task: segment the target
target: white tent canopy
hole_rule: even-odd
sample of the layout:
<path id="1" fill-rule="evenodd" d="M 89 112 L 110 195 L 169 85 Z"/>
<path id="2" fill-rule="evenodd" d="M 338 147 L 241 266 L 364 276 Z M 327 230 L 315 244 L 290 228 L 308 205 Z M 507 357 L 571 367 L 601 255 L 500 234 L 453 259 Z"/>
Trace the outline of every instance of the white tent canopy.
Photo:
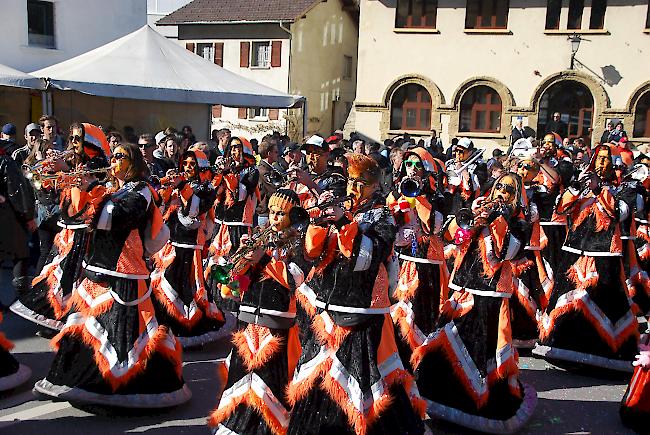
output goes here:
<path id="1" fill-rule="evenodd" d="M 43 80 L 2 64 L 0 64 L 0 86 L 5 86 L 25 88 L 36 89 L 45 89 L 45 84 Z"/>
<path id="2" fill-rule="evenodd" d="M 220 104 L 233 107 L 289 108 L 300 105 L 304 98 L 286 94 L 230 72 L 172 42 L 146 25 L 132 33 L 74 58 L 31 73 L 35 76 L 47 79 L 52 86 L 64 90 L 73 90 L 93 95 L 120 98 L 191 103 Z"/>

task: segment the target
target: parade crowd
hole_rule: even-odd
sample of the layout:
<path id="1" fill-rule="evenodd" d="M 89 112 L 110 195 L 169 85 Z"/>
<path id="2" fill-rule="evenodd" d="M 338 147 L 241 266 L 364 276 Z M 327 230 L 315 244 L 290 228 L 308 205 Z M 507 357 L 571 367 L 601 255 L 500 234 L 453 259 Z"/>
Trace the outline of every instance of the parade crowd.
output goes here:
<path id="1" fill-rule="evenodd" d="M 12 265 L 16 298 L 7 309 L 41 327 L 40 336 L 51 336 L 55 356 L 47 375 L 33 386 L 35 393 L 46 398 L 102 406 L 151 409 L 175 406 L 190 400 L 191 393 L 182 376 L 182 350 L 220 340 L 233 348 L 218 372 L 223 390 L 207 422 L 214 434 L 424 434 L 424 419 L 444 420 L 485 433 L 511 433 L 523 427 L 534 413 L 537 397 L 534 386 L 519 381 L 518 349 L 532 349 L 532 355 L 573 371 L 633 373 L 619 412 L 623 423 L 640 431 L 650 412 L 650 348 L 642 320 L 650 311 L 650 191 L 650 156 L 630 148 L 622 123 L 609 122 L 593 145 L 581 138 L 570 140 L 557 112 L 536 140 L 519 122 L 513 127 L 511 147 L 488 156 L 467 137 L 454 138 L 446 147 L 435 133 L 423 140 L 405 135 L 377 144 L 355 134 L 310 135 L 299 144 L 276 132 L 259 141 L 233 136 L 228 129 L 214 130 L 209 141 L 197 140 L 189 126 L 136 136 L 132 128 L 121 132 L 87 123 L 71 123 L 66 135 L 52 115 L 24 127 L 26 146 L 18 146 L 14 124 L 3 125 L 0 140 L 0 260 Z M 30 370 L 10 355 L 11 343 L 0 334 L 0 391 L 11 389 L 30 378 Z"/>

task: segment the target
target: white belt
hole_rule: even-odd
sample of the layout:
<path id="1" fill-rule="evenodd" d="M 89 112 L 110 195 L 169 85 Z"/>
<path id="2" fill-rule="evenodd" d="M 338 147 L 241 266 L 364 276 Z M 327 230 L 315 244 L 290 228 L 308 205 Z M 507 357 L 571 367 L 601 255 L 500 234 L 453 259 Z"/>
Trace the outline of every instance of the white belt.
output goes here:
<path id="1" fill-rule="evenodd" d="M 619 257 L 623 255 L 620 253 L 603 252 L 597 251 L 585 251 L 575 248 L 568 246 L 562 246 L 562 250 L 573 253 L 586 256 L 595 257 Z"/>
<path id="2" fill-rule="evenodd" d="M 636 240 L 636 236 L 621 236 L 620 238 L 623 240 Z"/>
<path id="3" fill-rule="evenodd" d="M 566 226 L 566 223 L 561 222 L 547 221 L 541 221 L 538 223 L 542 226 Z"/>
<path id="4" fill-rule="evenodd" d="M 644 219 L 636 218 L 635 219 L 636 221 L 642 224 L 648 224 L 648 221 Z"/>
<path id="5" fill-rule="evenodd" d="M 224 224 L 230 226 L 241 226 L 252 227 L 252 223 L 236 222 L 229 222 L 218 219 L 215 218 L 215 222 L 219 224 Z"/>
<path id="6" fill-rule="evenodd" d="M 478 295 L 483 296 L 492 297 L 509 298 L 513 295 L 510 293 L 499 292 L 493 291 L 489 291 L 474 289 L 463 287 L 457 285 L 452 282 L 449 282 L 449 288 L 456 291 L 465 291 L 469 293 Z"/>
<path id="7" fill-rule="evenodd" d="M 82 261 L 82 266 L 86 269 L 91 271 L 100 273 L 121 278 L 132 279 L 148 279 L 150 275 L 148 274 L 144 275 L 136 274 L 129 274 L 115 271 L 103 268 L 97 266 L 89 265 L 85 261 Z"/>
<path id="8" fill-rule="evenodd" d="M 429 264 L 442 264 L 444 263 L 440 260 L 430 260 L 432 259 L 414 257 L 403 254 L 399 254 L 399 259 L 401 259 L 411 261 L 416 263 Z"/>
<path id="9" fill-rule="evenodd" d="M 183 248 L 199 250 L 203 249 L 204 248 L 200 245 L 186 244 L 174 242 L 170 242 L 171 245 L 176 247 Z"/>
<path id="10" fill-rule="evenodd" d="M 259 311 L 260 314 L 265 314 L 279 317 L 288 318 L 292 319 L 296 317 L 296 313 L 287 312 L 260 308 Z M 240 310 L 245 312 L 254 313 L 258 312 L 258 308 L 252 306 L 240 305 Z"/>
<path id="11" fill-rule="evenodd" d="M 142 297 L 137 299 L 133 301 L 126 302 L 121 299 L 114 291 L 109 289 L 109 292 L 115 301 L 124 306 L 135 306 L 143 302 L 150 297 L 150 295 L 152 291 L 152 287 L 150 286 L 147 291 Z"/>
<path id="12" fill-rule="evenodd" d="M 90 226 L 87 224 L 66 224 L 63 222 L 58 220 L 57 225 L 60 227 L 68 229 L 80 229 L 87 228 Z"/>

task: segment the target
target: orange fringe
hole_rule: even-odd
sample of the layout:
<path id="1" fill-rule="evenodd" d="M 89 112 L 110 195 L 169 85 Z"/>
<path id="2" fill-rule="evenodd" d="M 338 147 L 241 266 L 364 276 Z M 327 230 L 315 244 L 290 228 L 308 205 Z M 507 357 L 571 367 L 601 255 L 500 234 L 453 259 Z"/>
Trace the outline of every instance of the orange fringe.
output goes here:
<path id="1" fill-rule="evenodd" d="M 74 291 L 68 303 L 69 309 L 73 309 L 76 311 L 95 317 L 108 311 L 112 306 L 114 301 L 111 297 L 106 301 L 96 306 L 91 308 L 89 304 L 81 297 L 77 291 Z M 93 299 L 98 297 L 106 291 L 104 287 L 85 278 L 81 283 L 85 290 Z M 101 291 L 95 291 L 97 286 Z"/>
<path id="2" fill-rule="evenodd" d="M 402 308 L 398 308 L 395 313 L 395 317 L 398 317 L 394 321 L 399 330 L 400 335 L 405 342 L 410 346 L 411 350 L 415 349 L 421 344 L 417 338 L 415 332 L 413 328 L 408 322 L 406 318 L 406 314 Z"/>
<path id="3" fill-rule="evenodd" d="M 233 343 L 246 366 L 248 371 L 254 370 L 266 364 L 280 349 L 283 342 L 283 338 L 274 336 L 267 327 L 250 324 L 245 329 L 233 333 L 232 340 Z M 253 339 L 256 349 L 252 351 L 249 347 L 246 335 L 248 333 L 249 338 Z M 268 343 L 261 348 L 257 347 L 270 335 L 272 338 Z"/>
<path id="4" fill-rule="evenodd" d="M 321 315 L 328 315 L 326 311 L 319 315 L 315 316 L 312 321 L 311 326 L 317 338 L 321 344 L 326 344 L 331 348 L 338 349 L 342 343 L 351 331 L 351 328 L 343 327 L 336 325 L 330 318 L 332 331 L 327 333 L 325 321 Z"/>
<path id="5" fill-rule="evenodd" d="M 320 378 L 324 378 L 326 373 L 330 370 L 332 363 L 331 357 L 327 359 L 313 369 L 312 373 L 305 379 L 298 383 L 294 382 L 290 382 L 287 386 L 286 391 L 286 396 L 287 400 L 292 407 L 299 401 L 307 396 L 308 394 L 314 386 L 315 382 Z"/>
<path id="6" fill-rule="evenodd" d="M 416 263 L 411 261 L 405 260 L 402 264 L 399 273 L 399 277 L 398 284 L 393 293 L 393 297 L 399 300 L 408 301 L 414 297 L 419 284 L 419 276 Z"/>
<path id="7" fill-rule="evenodd" d="M 200 321 L 203 316 L 203 312 L 198 307 L 194 315 L 189 319 L 179 314 L 175 306 L 164 293 L 156 281 L 153 281 L 151 285 L 153 286 L 153 295 L 160 304 L 164 307 L 166 312 L 179 323 L 188 328 L 192 328 Z"/>
<path id="8" fill-rule="evenodd" d="M 598 272 L 595 263 L 594 257 L 590 257 L 582 256 L 571 266 L 567 272 L 567 276 L 570 282 L 576 286 L 576 288 L 584 290 L 596 286 L 598 282 Z M 592 276 L 585 280 L 583 280 L 578 276 L 578 271 L 585 275 L 595 272 L 596 276 Z"/>
<path id="9" fill-rule="evenodd" d="M 273 434 L 278 435 L 284 435 L 288 429 L 283 427 L 266 405 L 250 388 L 247 392 L 231 401 L 229 405 L 221 409 L 217 408 L 211 414 L 208 419 L 208 423 L 211 427 L 215 427 L 232 415 L 237 407 L 242 404 L 251 407 L 259 415 L 260 415 Z"/>
<path id="10" fill-rule="evenodd" d="M 124 376 L 116 377 L 112 375 L 109 364 L 101 352 L 101 342 L 97 339 L 82 325 L 67 326 L 53 338 L 51 344 L 54 349 L 58 350 L 60 340 L 67 335 L 72 335 L 79 339 L 85 344 L 93 349 L 95 361 L 105 381 L 110 385 L 114 392 L 121 387 L 127 384 L 144 371 L 148 361 L 154 353 L 158 352 L 175 364 L 176 374 L 180 378 L 182 371 L 182 352 L 180 344 L 176 338 L 175 343 L 175 348 L 173 351 L 162 345 L 162 341 L 169 332 L 166 326 L 159 326 L 153 338 L 150 338 L 138 360 L 128 371 Z"/>

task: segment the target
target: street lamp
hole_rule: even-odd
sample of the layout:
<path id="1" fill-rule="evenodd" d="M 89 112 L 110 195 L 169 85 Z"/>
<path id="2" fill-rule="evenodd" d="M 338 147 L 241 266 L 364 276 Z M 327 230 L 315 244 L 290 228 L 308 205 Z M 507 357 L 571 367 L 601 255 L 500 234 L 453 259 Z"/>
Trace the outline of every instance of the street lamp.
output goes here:
<path id="1" fill-rule="evenodd" d="M 576 54 L 579 49 L 580 44 L 582 39 L 580 35 L 575 33 L 568 37 L 568 39 L 571 44 L 571 58 L 570 69 L 572 70 L 574 69 L 575 57 Z"/>

